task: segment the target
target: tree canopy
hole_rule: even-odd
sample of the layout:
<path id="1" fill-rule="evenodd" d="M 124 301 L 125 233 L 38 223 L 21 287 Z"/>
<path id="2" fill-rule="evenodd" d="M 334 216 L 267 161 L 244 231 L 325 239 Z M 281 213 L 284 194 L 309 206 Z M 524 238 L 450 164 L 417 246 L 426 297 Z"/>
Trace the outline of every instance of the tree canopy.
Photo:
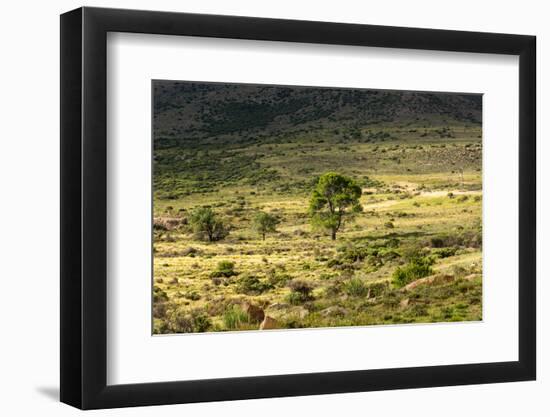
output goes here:
<path id="1" fill-rule="evenodd" d="M 313 224 L 320 226 L 330 231 L 332 240 L 336 240 L 336 235 L 342 226 L 345 218 L 351 214 L 362 210 L 359 200 L 362 193 L 361 187 L 351 178 L 345 176 L 334 172 L 329 172 L 322 175 L 319 179 L 313 192 L 310 201 L 309 212 Z"/>
<path id="2" fill-rule="evenodd" d="M 212 209 L 208 207 L 202 207 L 193 212 L 190 218 L 190 222 L 196 235 L 200 238 L 211 242 L 220 240 L 224 238 L 230 233 L 221 219 L 218 218 L 218 217 Z"/>
<path id="3" fill-rule="evenodd" d="M 255 230 L 261 235 L 263 240 L 265 240 L 266 233 L 271 233 L 276 232 L 276 227 L 279 222 L 278 218 L 270 214 L 260 211 L 255 216 L 253 225 Z"/>

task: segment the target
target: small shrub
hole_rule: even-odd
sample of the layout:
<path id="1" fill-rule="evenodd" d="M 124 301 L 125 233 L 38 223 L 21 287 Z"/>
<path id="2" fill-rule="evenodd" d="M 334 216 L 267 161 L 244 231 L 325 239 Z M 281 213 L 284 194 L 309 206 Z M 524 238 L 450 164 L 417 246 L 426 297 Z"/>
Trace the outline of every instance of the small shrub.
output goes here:
<path id="1" fill-rule="evenodd" d="M 156 318 L 164 318 L 166 315 L 167 310 L 165 302 L 158 302 L 153 304 L 153 317 Z"/>
<path id="2" fill-rule="evenodd" d="M 340 282 L 336 281 L 326 288 L 325 293 L 326 297 L 330 297 L 328 298 L 340 296 L 343 290 L 343 284 Z"/>
<path id="3" fill-rule="evenodd" d="M 311 284 L 305 281 L 301 280 L 293 280 L 289 282 L 288 286 L 291 290 L 291 293 L 287 297 L 287 301 L 291 304 L 295 305 L 303 303 L 309 301 L 313 300 L 312 292 L 313 288 Z"/>
<path id="4" fill-rule="evenodd" d="M 304 300 L 302 294 L 296 292 L 292 292 L 287 295 L 285 299 L 289 304 L 294 305 L 298 305 L 303 303 L 309 300 Z"/>
<path id="5" fill-rule="evenodd" d="M 431 267 L 434 262 L 432 258 L 428 257 L 418 257 L 411 258 L 408 264 L 402 267 L 398 267 L 394 272 L 392 276 L 392 282 L 396 287 L 400 288 L 417 279 L 431 275 L 433 271 Z"/>
<path id="6" fill-rule="evenodd" d="M 257 277 L 253 275 L 246 274 L 239 280 L 237 284 L 237 288 L 238 292 L 251 295 L 260 294 L 274 287 L 270 284 L 262 281 Z"/>
<path id="7" fill-rule="evenodd" d="M 184 294 L 184 298 L 188 299 L 189 300 L 196 301 L 200 299 L 201 298 L 200 294 L 196 291 L 191 291 L 189 292 Z"/>
<path id="8" fill-rule="evenodd" d="M 453 307 L 445 307 L 441 309 L 441 313 L 444 319 L 451 319 L 453 316 L 454 311 Z"/>
<path id="9" fill-rule="evenodd" d="M 430 240 L 430 246 L 433 248 L 440 248 L 444 247 L 445 242 L 444 242 L 443 238 L 439 237 L 432 237 Z"/>
<path id="10" fill-rule="evenodd" d="M 197 249 L 193 247 L 186 247 L 180 252 L 181 256 L 187 256 L 194 257 L 201 252 Z"/>
<path id="11" fill-rule="evenodd" d="M 337 267 L 342 265 L 342 261 L 338 259 L 334 258 L 332 259 L 331 259 L 327 262 L 327 266 L 330 268 L 332 268 Z"/>
<path id="12" fill-rule="evenodd" d="M 223 277 L 228 278 L 235 275 L 239 275 L 237 274 L 239 273 L 234 270 L 235 265 L 233 262 L 229 261 L 220 261 L 217 266 L 217 267 L 218 268 L 209 275 L 213 278 L 218 277 Z"/>
<path id="13" fill-rule="evenodd" d="M 399 247 L 400 243 L 399 239 L 395 238 L 390 238 L 385 244 L 386 247 L 391 248 L 395 248 Z"/>
<path id="14" fill-rule="evenodd" d="M 319 279 L 324 280 L 329 280 L 337 276 L 335 275 L 337 274 L 326 273 L 324 272 L 319 275 Z"/>
<path id="15" fill-rule="evenodd" d="M 193 319 L 193 325 L 196 332 L 204 332 L 208 330 L 212 325 L 211 321 L 207 314 L 201 310 L 194 310 L 191 315 Z"/>
<path id="16" fill-rule="evenodd" d="M 212 324 L 210 318 L 203 309 L 195 309 L 190 311 L 174 310 L 167 318 L 168 329 L 173 333 L 185 333 L 204 332 L 211 328 Z"/>
<path id="17" fill-rule="evenodd" d="M 462 278 L 468 274 L 468 271 L 462 266 L 458 265 L 454 265 L 452 269 L 452 271 L 453 275 L 457 278 Z"/>
<path id="18" fill-rule="evenodd" d="M 415 317 L 419 317 L 426 316 L 428 315 L 428 311 L 426 307 L 426 306 L 419 304 L 415 304 L 410 308 L 408 309 L 407 313 L 412 316 Z"/>
<path id="19" fill-rule="evenodd" d="M 456 228 L 460 231 L 458 233 L 435 236 L 431 238 L 429 244 L 432 248 L 455 247 L 463 246 L 464 247 L 480 248 L 482 245 L 482 230 L 480 226 L 474 229 L 465 230 L 458 227 Z"/>
<path id="20" fill-rule="evenodd" d="M 159 287 L 158 286 L 154 286 L 153 293 L 153 302 L 156 303 L 168 301 L 168 296 L 166 292 Z"/>
<path id="21" fill-rule="evenodd" d="M 435 249 L 432 253 L 439 258 L 445 258 L 450 257 L 455 255 L 457 251 L 457 247 L 452 247 L 448 248 L 445 248 Z"/>
<path id="22" fill-rule="evenodd" d="M 386 281 L 382 282 L 378 282 L 367 285 L 367 295 L 370 297 L 377 297 L 381 296 L 385 294 L 389 291 L 389 283 Z"/>
<path id="23" fill-rule="evenodd" d="M 286 273 L 282 273 L 278 272 L 274 267 L 267 272 L 267 278 L 270 285 L 280 287 L 285 285 L 290 281 L 292 280 L 292 276 Z"/>
<path id="24" fill-rule="evenodd" d="M 156 218 L 155 218 L 153 222 L 153 230 L 156 231 L 160 232 L 164 232 L 168 230 L 165 223 L 160 220 Z"/>
<path id="25" fill-rule="evenodd" d="M 365 246 L 357 246 L 349 244 L 348 245 L 344 245 L 337 248 L 337 250 L 339 253 L 339 260 L 343 263 L 352 263 L 364 260 L 370 253 L 369 247 Z"/>
<path id="26" fill-rule="evenodd" d="M 368 295 L 368 288 L 362 280 L 358 278 L 353 278 L 344 284 L 344 290 L 349 296 L 360 297 Z"/>

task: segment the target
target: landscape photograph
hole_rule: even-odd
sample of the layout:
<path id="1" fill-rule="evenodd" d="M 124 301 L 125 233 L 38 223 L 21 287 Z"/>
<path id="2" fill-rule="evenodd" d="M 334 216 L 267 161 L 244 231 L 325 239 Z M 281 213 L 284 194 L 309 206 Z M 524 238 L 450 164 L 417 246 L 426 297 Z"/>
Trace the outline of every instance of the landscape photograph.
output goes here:
<path id="1" fill-rule="evenodd" d="M 152 331 L 154 335 L 190 333 L 252 331 L 482 321 L 482 94 L 202 82 L 196 81 L 152 80 L 153 221 Z"/>

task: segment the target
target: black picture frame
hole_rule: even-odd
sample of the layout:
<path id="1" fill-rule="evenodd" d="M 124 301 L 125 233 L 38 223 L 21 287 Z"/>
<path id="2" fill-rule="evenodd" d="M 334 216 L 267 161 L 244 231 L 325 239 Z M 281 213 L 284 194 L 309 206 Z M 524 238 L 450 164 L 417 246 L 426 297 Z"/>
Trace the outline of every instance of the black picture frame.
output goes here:
<path id="1" fill-rule="evenodd" d="M 83 7 L 61 15 L 61 359 L 61 401 L 82 409 L 89 409 L 321 394 L 534 380 L 536 376 L 536 122 L 536 38 L 532 36 L 439 30 L 257 18 L 96 8 Z M 519 361 L 506 362 L 264 376 L 107 386 L 107 261 L 107 182 L 106 41 L 108 32 L 122 32 L 295 42 L 515 55 L 519 58 Z"/>

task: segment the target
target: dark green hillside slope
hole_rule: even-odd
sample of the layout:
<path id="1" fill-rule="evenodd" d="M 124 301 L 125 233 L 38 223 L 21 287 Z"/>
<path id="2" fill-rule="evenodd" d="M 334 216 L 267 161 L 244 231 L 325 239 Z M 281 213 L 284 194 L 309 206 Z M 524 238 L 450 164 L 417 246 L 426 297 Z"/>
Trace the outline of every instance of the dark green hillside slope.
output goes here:
<path id="1" fill-rule="evenodd" d="M 159 147 L 167 147 L 198 138 L 246 140 L 248 136 L 288 133 L 321 128 L 345 128 L 352 129 L 376 124 L 409 121 L 418 124 L 431 122 L 434 118 L 452 123 L 470 123 L 479 124 L 481 120 L 481 95 L 390 91 L 380 90 L 295 87 L 286 87 L 262 85 L 154 81 L 154 135 Z"/>

